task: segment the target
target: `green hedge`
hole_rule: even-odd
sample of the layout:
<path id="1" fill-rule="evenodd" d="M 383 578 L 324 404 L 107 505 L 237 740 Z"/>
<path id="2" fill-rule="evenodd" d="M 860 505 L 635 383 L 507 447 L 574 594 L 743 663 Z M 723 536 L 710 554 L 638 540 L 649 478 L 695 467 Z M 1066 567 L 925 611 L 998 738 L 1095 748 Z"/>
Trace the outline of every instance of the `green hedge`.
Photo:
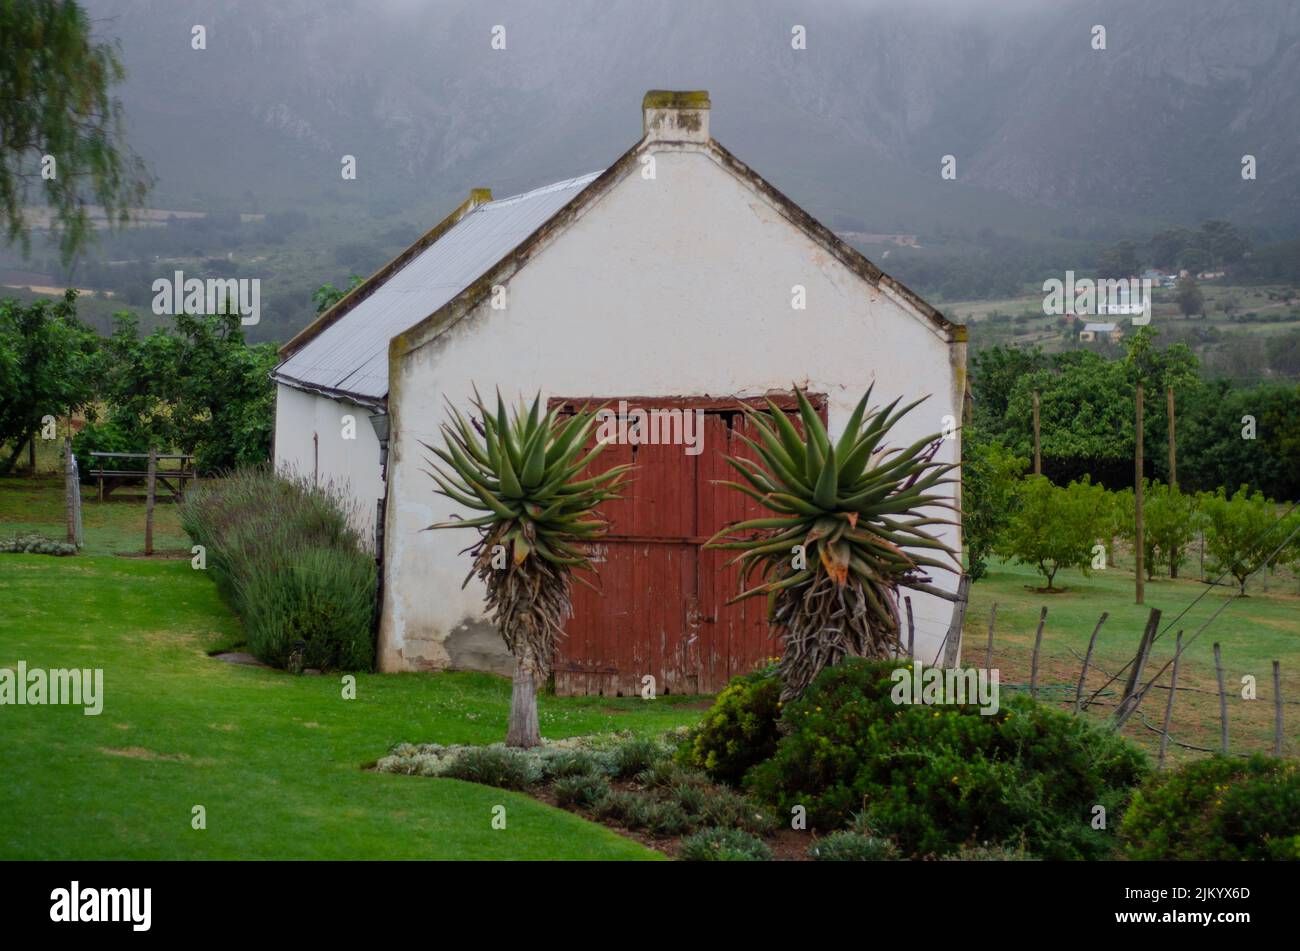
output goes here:
<path id="1" fill-rule="evenodd" d="M 1146 756 L 1126 741 L 1090 723 L 1019 696 L 1003 702 L 997 714 L 981 715 L 976 706 L 897 705 L 891 699 L 893 663 L 849 659 L 823 672 L 801 699 L 789 705 L 784 714 L 792 732 L 781 738 L 774 756 L 750 770 L 744 783 L 757 798 L 772 804 L 785 816 L 796 806 L 806 807 L 809 826 L 823 830 L 840 829 L 861 809 L 871 830 L 894 840 L 908 855 L 945 855 L 972 843 L 1022 843 L 1033 854 L 1050 859 L 1104 858 L 1116 849 L 1115 829 L 1132 789 L 1147 773 Z M 1094 806 L 1104 806 L 1107 828 L 1093 829 Z"/>
<path id="2" fill-rule="evenodd" d="M 1243 860 L 1300 860 L 1300 770 L 1295 763 L 1258 755 L 1244 761 L 1216 756 L 1156 775 L 1136 793 L 1120 827 L 1126 854 L 1133 859 Z"/>
<path id="3" fill-rule="evenodd" d="M 221 479 L 202 483 L 188 494 L 180 510 L 182 526 L 196 543 L 205 546 L 207 571 L 244 623 L 249 650 L 265 663 L 281 668 L 288 666 L 358 670 L 371 669 L 374 660 L 373 623 L 377 579 L 375 561 L 349 522 L 349 507 L 342 494 L 330 486 L 316 486 L 308 480 L 278 476 L 265 467 L 241 469 Z"/>

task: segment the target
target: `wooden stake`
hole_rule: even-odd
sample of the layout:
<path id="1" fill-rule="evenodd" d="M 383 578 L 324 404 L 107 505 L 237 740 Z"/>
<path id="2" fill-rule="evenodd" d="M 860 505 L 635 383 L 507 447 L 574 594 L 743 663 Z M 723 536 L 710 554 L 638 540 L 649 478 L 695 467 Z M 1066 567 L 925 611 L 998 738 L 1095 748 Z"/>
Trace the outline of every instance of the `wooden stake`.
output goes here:
<path id="1" fill-rule="evenodd" d="M 1040 422 L 1040 394 L 1036 389 L 1033 393 L 1033 434 L 1034 456 L 1034 475 L 1041 475 Z"/>
<path id="2" fill-rule="evenodd" d="M 1150 612 L 1132 664 L 1121 701 L 1116 710 L 1117 725 L 1122 725 L 1140 702 L 1139 689 L 1142 673 L 1149 654 L 1151 644 L 1156 636 L 1161 615 L 1160 610 L 1152 608 Z"/>
<path id="3" fill-rule="evenodd" d="M 1091 636 L 1079 678 L 1076 693 L 1074 711 L 1076 715 L 1080 713 L 1082 692 L 1085 685 L 1086 677 L 1100 629 L 1108 618 L 1108 612 L 1102 612 Z"/>
<path id="4" fill-rule="evenodd" d="M 73 468 L 73 457 L 70 436 L 64 436 L 65 499 L 66 527 L 67 542 L 75 544 L 77 540 L 76 513 L 76 481 Z"/>
<path id="5" fill-rule="evenodd" d="M 1213 647 L 1219 696 L 1221 727 L 1221 751 L 1226 755 L 1228 751 L 1228 717 L 1224 673 L 1221 656 L 1220 644 L 1216 642 Z"/>
<path id="6" fill-rule="evenodd" d="M 1175 398 L 1173 385 L 1166 386 L 1169 465 L 1168 485 L 1171 491 L 1177 491 L 1176 448 L 1175 423 Z M 1170 578 L 1178 578 L 1178 569 L 1179 553 L 1176 546 L 1170 552 Z"/>
<path id="7" fill-rule="evenodd" d="M 968 604 L 971 581 L 969 574 L 963 574 L 959 581 L 957 595 L 959 600 L 955 602 L 952 617 L 941 649 L 942 663 L 945 668 L 953 668 L 957 662 L 962 640 L 964 620 Z"/>
<path id="8" fill-rule="evenodd" d="M 912 607 L 910 597 L 904 596 L 908 629 L 908 652 L 909 658 L 915 659 L 914 642 L 914 628 Z"/>
<path id="9" fill-rule="evenodd" d="M 1039 665 L 1039 659 L 1042 635 L 1046 617 L 1048 612 L 1046 606 L 1042 606 L 1035 638 L 1031 667 L 1030 696 L 1036 699 L 1037 691 L 1037 681 Z"/>
<path id="10" fill-rule="evenodd" d="M 151 446 L 148 458 L 145 539 L 145 555 L 150 557 L 153 553 L 153 517 L 155 498 L 157 455 L 157 449 Z"/>
<path id="11" fill-rule="evenodd" d="M 1275 723 L 1274 756 L 1280 758 L 1283 754 L 1283 701 L 1281 692 L 1280 669 L 1280 663 L 1277 659 L 1272 662 L 1273 678 L 1273 685 L 1275 716 Z"/>
<path id="12" fill-rule="evenodd" d="M 992 659 L 994 632 L 997 607 L 997 603 L 994 601 L 991 611 L 988 632 L 988 637 L 986 653 L 985 669 L 990 671 Z"/>
<path id="13" fill-rule="evenodd" d="M 1144 602 L 1144 567 L 1145 553 L 1144 516 L 1143 440 L 1144 420 L 1144 393 L 1143 382 L 1139 380 L 1136 386 L 1135 472 L 1135 603 L 1141 606 Z"/>
<path id="14" fill-rule="evenodd" d="M 1175 655 L 1173 663 L 1169 693 L 1162 726 L 1162 733 L 1159 748 L 1157 769 L 1163 771 L 1166 756 L 1172 712 L 1175 701 L 1180 662 L 1182 633 L 1181 629 L 1176 636 Z"/>

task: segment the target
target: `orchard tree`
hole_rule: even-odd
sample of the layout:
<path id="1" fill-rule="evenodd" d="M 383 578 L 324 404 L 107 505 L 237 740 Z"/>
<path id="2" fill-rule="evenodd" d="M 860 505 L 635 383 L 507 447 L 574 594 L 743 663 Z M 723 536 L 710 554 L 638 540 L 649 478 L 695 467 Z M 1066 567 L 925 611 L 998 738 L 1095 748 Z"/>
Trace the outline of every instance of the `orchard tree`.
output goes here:
<path id="1" fill-rule="evenodd" d="M 1202 495 L 1201 506 L 1205 516 L 1206 549 L 1211 559 L 1211 569 L 1214 573 L 1227 572 L 1237 580 L 1241 596 L 1246 596 L 1246 581 L 1287 537 L 1274 504 L 1258 491 L 1250 494 L 1246 486 L 1241 486 L 1230 498 L 1222 487 L 1215 493 Z"/>
<path id="2" fill-rule="evenodd" d="M 120 103 L 109 91 L 126 76 L 114 46 L 95 41 L 90 17 L 73 0 L 6 0 L 0 3 L 0 223 L 9 239 L 28 251 L 26 208 L 43 202 L 52 212 L 52 228 L 59 236 L 65 262 L 69 262 L 93 234 L 88 206 L 100 205 L 111 222 L 125 226 L 131 208 L 140 206 L 150 183 L 143 164 L 125 144 Z"/>
<path id="3" fill-rule="evenodd" d="M 982 577 L 987 571 L 987 560 L 994 550 L 1014 511 L 1018 482 L 1028 466 L 1027 460 L 998 443 L 987 439 L 971 428 L 964 431 L 961 499 L 963 536 L 968 562 L 968 572 L 973 581 Z"/>
<path id="4" fill-rule="evenodd" d="M 0 460 L 0 474 L 10 471 L 25 446 L 33 447 L 45 416 L 67 416 L 91 400 L 96 390 L 96 361 L 97 335 L 76 317 L 76 290 L 69 290 L 62 301 L 38 300 L 27 306 L 14 299 L 0 301 L 0 445 L 10 444 L 10 452 Z"/>
<path id="5" fill-rule="evenodd" d="M 1020 563 L 1034 566 L 1046 579 L 1046 593 L 1062 590 L 1054 587 L 1054 578 L 1061 568 L 1078 568 L 1086 575 L 1090 573 L 1094 547 L 1105 530 L 1107 494 L 1103 488 L 1084 481 L 1071 483 L 1066 489 L 1056 486 L 1043 476 L 1030 476 L 1019 484 L 1017 509 L 1010 519 L 1000 544 L 1000 552 Z"/>

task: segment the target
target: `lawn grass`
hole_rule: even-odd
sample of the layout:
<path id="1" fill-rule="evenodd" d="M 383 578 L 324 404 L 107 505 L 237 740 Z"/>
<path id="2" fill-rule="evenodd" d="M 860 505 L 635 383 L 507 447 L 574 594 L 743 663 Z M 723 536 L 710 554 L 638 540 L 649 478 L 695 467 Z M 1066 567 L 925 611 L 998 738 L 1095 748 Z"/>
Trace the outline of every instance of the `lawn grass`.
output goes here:
<path id="1" fill-rule="evenodd" d="M 1030 681 L 1034 636 L 1041 606 L 1048 608 L 1040 657 L 1040 697 L 1057 699 L 1071 710 L 1078 677 L 1091 633 L 1102 611 L 1110 615 L 1099 636 L 1084 697 L 1099 688 L 1133 656 L 1151 607 L 1162 609 L 1161 629 L 1174 625 L 1154 646 L 1146 669 L 1147 679 L 1173 658 L 1175 632 L 1181 628 L 1187 640 L 1237 591 L 1235 586 L 1208 586 L 1199 582 L 1195 564 L 1183 566 L 1188 578 L 1158 578 L 1146 584 L 1145 605 L 1135 605 L 1132 566 L 1113 566 L 1085 577 L 1077 570 L 1061 571 L 1055 583 L 1068 589 L 1055 595 L 1037 592 L 1044 580 L 1030 568 L 993 560 L 989 573 L 973 585 L 963 633 L 963 665 L 983 666 L 991 607 L 998 603 L 992 665 L 1001 669 L 1002 688 Z M 1219 747 L 1219 711 L 1213 653 L 1213 642 L 1221 642 L 1229 709 L 1230 751 L 1272 751 L 1273 739 L 1272 660 L 1280 660 L 1285 707 L 1284 754 L 1294 757 L 1300 749 L 1300 600 L 1294 579 L 1272 579 L 1266 593 L 1258 582 L 1251 582 L 1249 597 L 1233 603 L 1183 652 L 1171 736 L 1193 746 Z M 1160 738 L 1143 724 L 1161 725 L 1168 690 L 1153 690 L 1124 732 L 1135 741 L 1153 750 Z M 1242 676 L 1256 677 L 1258 700 L 1242 699 Z M 1204 755 L 1172 746 L 1170 754 L 1175 760 Z M 1113 704 L 1122 678 L 1100 699 Z M 1177 614 L 1202 595 L 1196 606 L 1175 622 Z M 1112 711 L 1110 706 L 1097 706 L 1092 712 L 1103 717 Z"/>
<path id="2" fill-rule="evenodd" d="M 103 669 L 105 700 L 100 716 L 84 716 L 80 707 L 0 706 L 0 859 L 135 859 L 380 859 L 645 859 L 659 855 L 602 827 L 528 797 L 462 782 L 384 775 L 362 769 L 397 742 L 488 743 L 503 739 L 511 689 L 507 681 L 484 673 L 357 675 L 356 700 L 343 700 L 340 676 L 299 676 L 223 663 L 207 654 L 242 640 L 239 622 L 221 602 L 210 580 L 186 561 L 118 558 L 106 552 L 138 548 L 139 504 L 115 502 L 85 505 L 87 552 L 76 557 L 0 554 L 0 666 L 39 668 L 87 667 Z M 541 698 L 541 733 L 552 738 L 621 730 L 654 734 L 699 718 L 682 699 Z M 31 527 L 59 537 L 61 513 L 57 486 L 40 490 L 24 479 L 0 479 L 0 532 Z M 178 531 L 160 526 L 160 547 L 186 545 Z M 492 808 L 506 806 L 507 829 L 492 829 Z M 206 808 L 206 830 L 190 828 L 195 804 Z"/>

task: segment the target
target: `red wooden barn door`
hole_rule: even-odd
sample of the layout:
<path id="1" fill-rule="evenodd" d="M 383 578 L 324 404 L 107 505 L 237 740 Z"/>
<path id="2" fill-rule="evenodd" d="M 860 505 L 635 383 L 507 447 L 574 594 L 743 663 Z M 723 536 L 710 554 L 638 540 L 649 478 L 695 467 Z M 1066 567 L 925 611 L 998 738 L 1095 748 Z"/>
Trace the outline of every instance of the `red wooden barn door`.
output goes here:
<path id="1" fill-rule="evenodd" d="M 729 606 L 725 602 L 738 592 L 738 566 L 725 566 L 735 553 L 701 547 L 724 524 L 768 514 L 758 503 L 731 488 L 713 484 L 717 480 L 737 481 L 739 476 L 724 460 L 727 455 L 748 456 L 752 453 L 737 436 L 751 433 L 734 400 L 663 400 L 626 398 L 629 408 L 667 407 L 703 411 L 702 453 L 688 456 L 683 445 L 611 445 L 601 454 L 590 475 L 627 462 L 636 466 L 621 498 L 601 507 L 611 526 L 608 535 L 591 549 L 598 578 L 585 574 L 601 591 L 574 584 L 573 616 L 560 643 L 554 669 L 556 692 L 562 695 L 635 695 L 641 693 L 644 676 L 653 675 L 658 693 L 716 693 L 733 677 L 746 672 L 779 652 L 779 645 L 768 636 L 765 598 L 754 598 Z M 552 400 L 570 407 L 594 400 Z M 825 398 L 813 400 L 825 419 Z M 617 407 L 618 398 L 599 401 Z"/>

